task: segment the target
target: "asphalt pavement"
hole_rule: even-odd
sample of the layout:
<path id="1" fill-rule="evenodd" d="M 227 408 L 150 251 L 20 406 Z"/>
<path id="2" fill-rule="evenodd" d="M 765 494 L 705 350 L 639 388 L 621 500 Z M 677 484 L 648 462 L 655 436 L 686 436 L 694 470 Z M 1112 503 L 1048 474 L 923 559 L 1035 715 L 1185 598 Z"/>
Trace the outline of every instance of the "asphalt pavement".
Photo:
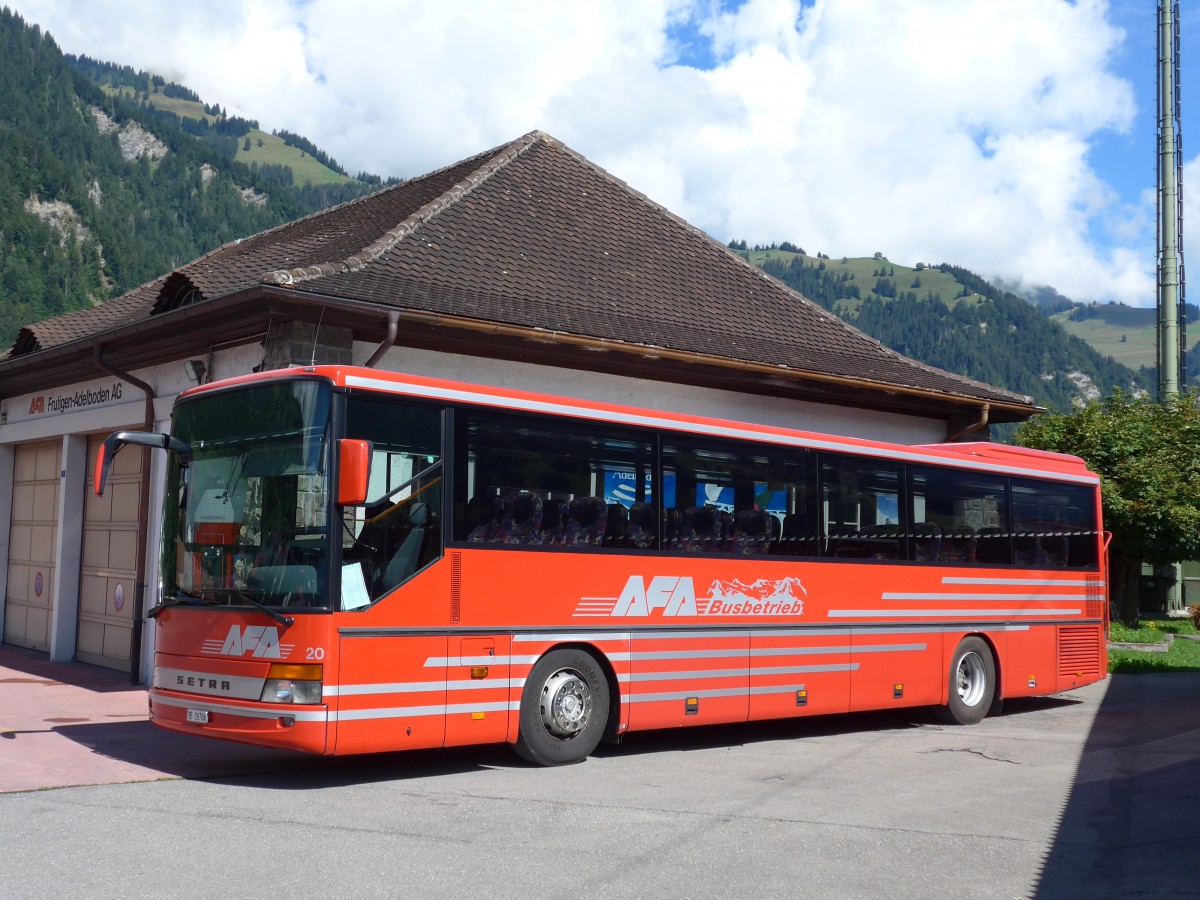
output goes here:
<path id="1" fill-rule="evenodd" d="M 52 666 L 36 655 L 0 647 L 0 793 L 0 896 L 28 898 L 164 896 L 227 898 L 283 894 L 376 897 L 712 897 L 1200 898 L 1200 877 L 1195 874 L 1200 823 L 1200 674 L 1121 676 L 1055 697 L 1007 702 L 1002 713 L 968 729 L 942 725 L 915 710 L 635 734 L 577 766 L 543 770 L 524 765 L 504 746 L 328 759 L 235 745 L 158 731 L 145 721 L 145 693 L 121 675 L 84 665 Z"/>

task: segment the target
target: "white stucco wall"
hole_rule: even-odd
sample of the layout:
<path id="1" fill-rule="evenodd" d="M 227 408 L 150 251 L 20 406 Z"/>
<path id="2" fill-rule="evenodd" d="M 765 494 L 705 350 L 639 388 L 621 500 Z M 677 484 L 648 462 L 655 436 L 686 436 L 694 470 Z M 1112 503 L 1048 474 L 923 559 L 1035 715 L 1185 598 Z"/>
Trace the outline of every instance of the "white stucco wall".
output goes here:
<path id="1" fill-rule="evenodd" d="M 939 420 L 768 397 L 582 371 L 566 370 L 526 363 L 492 360 L 399 347 L 391 349 L 378 365 L 379 369 L 469 382 L 656 409 L 905 444 L 938 443 L 946 438 L 946 422 Z M 354 356 L 356 360 L 367 359 L 375 345 L 357 344 Z"/>

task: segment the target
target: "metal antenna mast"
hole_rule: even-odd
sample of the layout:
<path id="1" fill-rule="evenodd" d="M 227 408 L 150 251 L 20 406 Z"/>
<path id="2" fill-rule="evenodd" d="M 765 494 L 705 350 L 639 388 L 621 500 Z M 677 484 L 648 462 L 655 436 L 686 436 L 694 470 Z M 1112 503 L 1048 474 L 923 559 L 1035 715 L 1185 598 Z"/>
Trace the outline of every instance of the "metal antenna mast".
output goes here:
<path id="1" fill-rule="evenodd" d="M 1158 75 L 1157 79 L 1158 133 L 1157 210 L 1157 347 L 1158 395 L 1160 400 L 1178 394 L 1186 378 L 1185 351 L 1186 306 L 1182 238 L 1182 138 L 1180 121 L 1179 58 L 1179 0 L 1158 0 Z"/>

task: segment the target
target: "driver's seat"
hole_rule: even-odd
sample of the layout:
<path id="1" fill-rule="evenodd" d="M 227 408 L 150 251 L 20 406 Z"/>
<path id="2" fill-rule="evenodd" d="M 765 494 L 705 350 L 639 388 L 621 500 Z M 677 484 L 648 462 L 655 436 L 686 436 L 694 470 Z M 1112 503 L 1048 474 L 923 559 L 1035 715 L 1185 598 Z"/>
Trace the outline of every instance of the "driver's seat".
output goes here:
<path id="1" fill-rule="evenodd" d="M 424 536 L 428 525 L 429 511 L 426 502 L 414 502 L 409 514 L 410 530 L 385 568 L 380 581 L 380 591 L 385 592 L 395 588 L 415 572 L 424 540 Z"/>

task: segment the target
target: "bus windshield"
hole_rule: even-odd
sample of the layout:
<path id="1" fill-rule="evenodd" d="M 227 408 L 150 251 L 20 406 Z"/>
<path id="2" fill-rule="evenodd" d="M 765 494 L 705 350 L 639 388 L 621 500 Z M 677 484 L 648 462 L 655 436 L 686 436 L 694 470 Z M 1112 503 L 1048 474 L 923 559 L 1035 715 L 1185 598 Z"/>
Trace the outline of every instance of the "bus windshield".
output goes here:
<path id="1" fill-rule="evenodd" d="M 172 434 L 189 449 L 170 452 L 165 506 L 161 602 L 300 608 L 327 608 L 328 495 L 330 387 L 322 382 L 294 380 L 203 394 L 180 403 L 174 412 Z"/>

